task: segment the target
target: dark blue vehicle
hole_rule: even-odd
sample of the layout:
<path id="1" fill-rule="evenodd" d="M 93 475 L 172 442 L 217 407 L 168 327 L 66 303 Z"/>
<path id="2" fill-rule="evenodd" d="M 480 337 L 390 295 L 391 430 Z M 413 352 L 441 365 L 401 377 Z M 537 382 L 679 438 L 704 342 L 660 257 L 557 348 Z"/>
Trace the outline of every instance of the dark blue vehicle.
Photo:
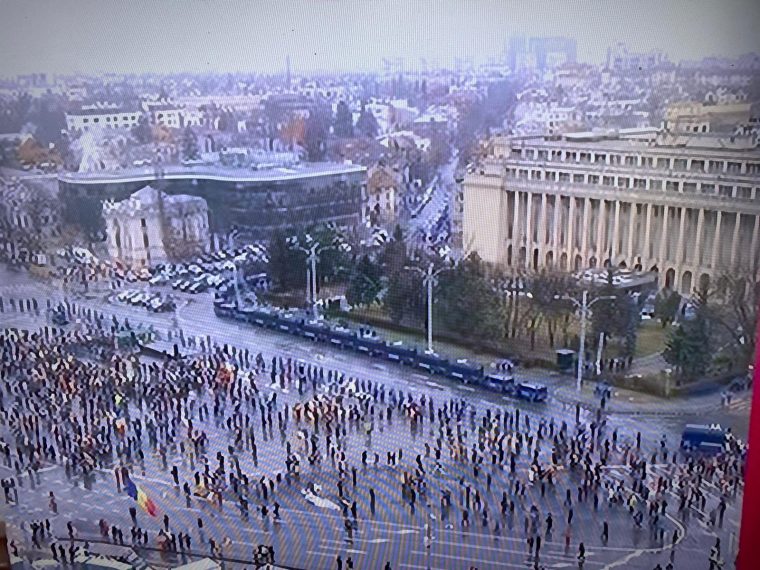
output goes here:
<path id="1" fill-rule="evenodd" d="M 532 402 L 542 402 L 548 399 L 547 387 L 541 384 L 525 383 L 516 384 L 510 371 L 517 364 L 507 360 L 508 365 L 499 366 L 497 372 L 486 374 L 482 366 L 462 360 L 452 361 L 433 353 L 421 352 L 400 342 L 386 342 L 372 330 L 361 327 L 357 330 L 340 326 L 332 326 L 326 321 L 312 320 L 302 311 L 282 311 L 269 307 L 257 307 L 238 309 L 235 304 L 220 294 L 214 302 L 214 313 L 221 318 L 231 318 L 258 326 L 329 344 L 338 348 L 356 351 L 369 356 L 377 357 L 463 382 L 477 384 L 493 390 Z"/>
<path id="2" fill-rule="evenodd" d="M 514 379 L 511 375 L 495 374 L 486 374 L 481 382 L 481 384 L 486 388 L 506 394 L 514 394 L 516 388 Z"/>
<path id="3" fill-rule="evenodd" d="M 478 383 L 482 381 L 483 377 L 483 367 L 470 363 L 465 360 L 461 360 L 450 363 L 448 368 L 447 375 L 452 378 L 463 381 L 465 384 L 472 383 Z"/>
<path id="4" fill-rule="evenodd" d="M 317 321 L 304 321 L 301 326 L 301 336 L 302 336 L 311 340 L 325 342 L 329 337 L 331 332 L 329 327 L 326 323 Z"/>
<path id="5" fill-rule="evenodd" d="M 385 343 L 375 335 L 360 334 L 357 337 L 354 344 L 357 351 L 371 356 L 378 356 L 383 354 L 385 347 Z"/>
<path id="6" fill-rule="evenodd" d="M 342 349 L 351 349 L 355 348 L 357 338 L 353 332 L 349 329 L 341 327 L 337 327 L 332 329 L 329 341 L 332 345 Z"/>
<path id="7" fill-rule="evenodd" d="M 386 343 L 382 355 L 387 359 L 404 365 L 411 366 L 415 365 L 417 358 L 417 352 L 415 348 L 406 346 L 399 342 L 394 343 Z"/>
<path id="8" fill-rule="evenodd" d="M 424 369 L 433 374 L 446 375 L 449 369 L 449 362 L 445 359 L 436 354 L 424 352 L 418 354 L 416 360 L 417 367 Z"/>
<path id="9" fill-rule="evenodd" d="M 726 441 L 726 433 L 720 425 L 709 425 L 687 424 L 683 431 L 681 441 L 681 448 L 687 451 L 697 451 L 712 454 L 718 454 L 725 451 Z"/>
<path id="10" fill-rule="evenodd" d="M 531 383 L 520 383 L 516 385 L 515 394 L 517 398 L 533 402 L 543 402 L 547 400 L 548 396 L 548 391 L 545 385 Z"/>
<path id="11" fill-rule="evenodd" d="M 276 325 L 277 330 L 291 334 L 299 334 L 302 326 L 302 322 L 296 315 L 287 313 L 279 316 Z"/>
<path id="12" fill-rule="evenodd" d="M 250 323 L 264 328 L 276 328 L 280 318 L 280 316 L 278 312 L 272 309 L 266 308 L 261 308 L 249 315 Z"/>

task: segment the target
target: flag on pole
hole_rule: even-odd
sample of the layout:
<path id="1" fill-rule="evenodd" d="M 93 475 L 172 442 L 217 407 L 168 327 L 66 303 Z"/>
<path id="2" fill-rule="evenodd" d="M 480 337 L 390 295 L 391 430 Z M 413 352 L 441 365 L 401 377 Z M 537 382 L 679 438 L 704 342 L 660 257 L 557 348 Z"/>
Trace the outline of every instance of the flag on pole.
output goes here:
<path id="1" fill-rule="evenodd" d="M 138 489 L 138 493 L 137 502 L 140 507 L 147 513 L 153 517 L 157 516 L 157 509 L 155 505 L 151 499 L 140 489 Z"/>
<path id="2" fill-rule="evenodd" d="M 142 510 L 143 510 L 151 516 L 156 517 L 158 510 L 155 504 L 141 488 L 137 487 L 131 479 L 127 479 L 125 482 L 124 487 L 126 494 L 136 501 Z"/>
<path id="3" fill-rule="evenodd" d="M 132 499 L 137 500 L 138 496 L 138 491 L 136 486 L 131 479 L 127 479 L 125 483 L 124 487 L 126 494 L 132 498 Z"/>

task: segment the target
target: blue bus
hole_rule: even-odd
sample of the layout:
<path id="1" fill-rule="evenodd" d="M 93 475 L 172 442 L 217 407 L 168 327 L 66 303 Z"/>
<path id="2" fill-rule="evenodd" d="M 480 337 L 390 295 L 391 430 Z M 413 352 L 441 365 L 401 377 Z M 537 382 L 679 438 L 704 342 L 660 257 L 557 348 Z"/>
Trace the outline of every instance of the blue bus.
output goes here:
<path id="1" fill-rule="evenodd" d="M 356 337 L 353 332 L 349 329 L 341 327 L 337 327 L 331 331 L 329 341 L 332 345 L 342 349 L 352 349 L 355 347 Z"/>
<path id="2" fill-rule="evenodd" d="M 415 348 L 404 345 L 399 341 L 394 343 L 390 342 L 386 343 L 382 355 L 389 360 L 408 366 L 412 366 L 416 363 L 417 357 L 417 352 Z"/>
<path id="3" fill-rule="evenodd" d="M 548 391 L 546 386 L 540 384 L 528 383 L 520 383 L 516 385 L 515 394 L 519 399 L 521 399 L 533 402 L 543 402 L 547 400 L 548 396 Z"/>
<path id="4" fill-rule="evenodd" d="M 355 341 L 355 347 L 357 351 L 372 356 L 382 355 L 384 351 L 385 345 L 383 341 L 374 335 L 360 334 Z"/>
<path id="5" fill-rule="evenodd" d="M 326 323 L 318 321 L 304 321 L 301 326 L 301 336 L 311 340 L 325 342 L 329 337 L 331 332 L 329 327 Z"/>
<path id="6" fill-rule="evenodd" d="M 447 375 L 449 368 L 449 362 L 445 359 L 434 353 L 425 352 L 417 354 L 416 363 L 418 367 L 428 371 L 432 374 Z"/>
<path id="7" fill-rule="evenodd" d="M 482 381 L 482 385 L 488 389 L 500 392 L 504 394 L 513 394 L 516 388 L 514 379 L 511 375 L 497 374 L 486 374 Z"/>
<path id="8" fill-rule="evenodd" d="M 471 383 L 477 383 L 481 381 L 483 377 L 483 367 L 467 362 L 467 360 L 459 360 L 449 364 L 447 375 L 455 379 L 460 380 L 466 384 Z"/>
<path id="9" fill-rule="evenodd" d="M 726 433 L 720 425 L 715 424 L 711 425 L 687 424 L 683 431 L 681 441 L 681 448 L 687 451 L 698 451 L 708 453 L 720 453 L 725 450 L 726 440 Z"/>

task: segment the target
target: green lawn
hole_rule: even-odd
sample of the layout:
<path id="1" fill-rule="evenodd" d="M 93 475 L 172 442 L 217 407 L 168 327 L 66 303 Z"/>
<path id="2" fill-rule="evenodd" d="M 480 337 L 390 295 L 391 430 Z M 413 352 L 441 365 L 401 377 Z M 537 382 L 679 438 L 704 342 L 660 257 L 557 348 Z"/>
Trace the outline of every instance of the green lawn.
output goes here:
<path id="1" fill-rule="evenodd" d="M 668 328 L 663 328 L 658 320 L 654 320 L 644 321 L 638 330 L 637 342 L 636 346 L 635 355 L 637 357 L 647 356 L 653 354 L 661 352 L 665 348 L 665 344 Z"/>
<path id="2" fill-rule="evenodd" d="M 555 349 L 562 347 L 562 335 L 558 331 L 554 348 L 549 347 L 546 340 L 546 330 L 542 326 L 539 332 L 535 349 L 531 352 L 527 338 L 504 340 L 504 354 L 517 354 L 525 358 L 540 358 L 553 362 L 555 358 Z M 635 356 L 637 358 L 659 353 L 663 350 L 668 328 L 663 329 L 658 319 L 641 322 L 638 332 Z M 496 360 L 496 356 L 477 352 L 471 349 L 449 342 L 434 338 L 434 349 L 438 352 L 456 358 L 465 358 L 486 364 Z M 379 332 L 388 339 L 394 341 L 400 341 L 423 350 L 427 347 L 425 332 L 415 333 L 377 326 Z M 603 358 L 617 357 L 620 353 L 619 341 L 614 341 L 605 347 Z M 354 318 L 360 322 L 362 314 L 370 315 L 374 318 L 388 319 L 377 310 L 359 309 L 354 311 Z M 579 331 L 578 322 L 573 322 L 568 329 L 571 340 Z M 587 342 L 591 341 L 587 336 Z"/>

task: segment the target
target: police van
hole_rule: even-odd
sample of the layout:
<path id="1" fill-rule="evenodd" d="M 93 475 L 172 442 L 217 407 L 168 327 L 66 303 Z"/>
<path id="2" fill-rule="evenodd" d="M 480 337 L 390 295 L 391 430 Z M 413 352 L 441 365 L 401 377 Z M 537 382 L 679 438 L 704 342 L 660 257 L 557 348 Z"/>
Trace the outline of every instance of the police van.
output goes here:
<path id="1" fill-rule="evenodd" d="M 726 443 L 726 431 L 718 424 L 705 425 L 695 424 L 687 424 L 683 431 L 681 441 L 681 449 L 688 451 L 697 451 L 707 453 L 713 453 L 717 454 L 725 451 Z"/>

